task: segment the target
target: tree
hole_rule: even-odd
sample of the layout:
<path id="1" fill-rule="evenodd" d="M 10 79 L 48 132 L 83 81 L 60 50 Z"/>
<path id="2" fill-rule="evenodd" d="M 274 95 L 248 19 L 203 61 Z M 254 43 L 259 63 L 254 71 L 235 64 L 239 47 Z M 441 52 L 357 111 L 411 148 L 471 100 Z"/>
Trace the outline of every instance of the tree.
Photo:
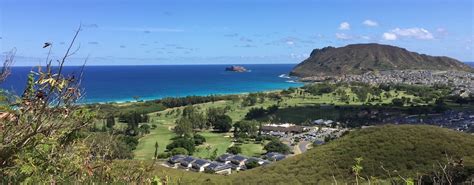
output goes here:
<path id="1" fill-rule="evenodd" d="M 211 160 L 215 160 L 217 158 L 217 154 L 218 150 L 219 149 L 215 148 L 209 158 Z"/>
<path id="2" fill-rule="evenodd" d="M 242 106 L 244 107 L 251 106 L 255 105 L 257 102 L 258 95 L 256 94 L 252 93 L 247 96 L 246 97 L 242 102 Z"/>
<path id="3" fill-rule="evenodd" d="M 268 107 L 266 111 L 266 114 L 273 114 L 277 112 L 279 108 L 279 105 L 273 105 L 269 107 Z"/>
<path id="4" fill-rule="evenodd" d="M 176 121 L 176 125 L 174 128 L 174 132 L 179 136 L 183 136 L 181 137 L 187 136 L 191 136 L 193 132 L 193 128 L 192 123 L 190 119 L 186 117 L 182 117 Z"/>
<path id="5" fill-rule="evenodd" d="M 158 155 L 158 153 L 159 145 L 157 141 L 155 143 L 155 150 L 154 155 L 154 159 L 157 159 Z"/>
<path id="6" fill-rule="evenodd" d="M 193 137 L 194 141 L 196 145 L 200 145 L 204 143 L 205 141 L 206 143 L 206 138 L 204 136 L 197 134 L 196 133 Z"/>
<path id="7" fill-rule="evenodd" d="M 334 91 L 335 90 L 335 86 L 331 84 L 325 83 L 321 83 L 317 84 L 313 84 L 309 85 L 303 87 L 303 89 L 313 95 L 318 96 L 324 94 L 330 93 Z"/>
<path id="8" fill-rule="evenodd" d="M 224 108 L 219 108 L 212 107 L 207 110 L 207 122 L 206 127 L 208 128 L 213 127 L 216 123 L 219 117 L 220 116 L 225 115 L 227 110 Z"/>
<path id="9" fill-rule="evenodd" d="M 400 107 L 404 105 L 404 101 L 402 99 L 398 98 L 394 98 L 393 100 L 392 98 L 392 104 L 395 106 L 399 106 Z"/>
<path id="10" fill-rule="evenodd" d="M 207 121 L 203 114 L 198 111 L 194 106 L 188 106 L 183 109 L 182 117 L 185 118 L 189 119 L 190 122 L 193 129 L 202 129 L 207 128 L 206 125 Z"/>
<path id="11" fill-rule="evenodd" d="M 290 148 L 285 144 L 278 140 L 273 140 L 268 143 L 268 144 L 264 146 L 264 149 L 268 152 L 276 152 L 280 153 L 287 154 L 290 152 Z"/>
<path id="12" fill-rule="evenodd" d="M 434 111 L 435 111 L 439 113 L 441 113 L 447 110 L 448 110 L 448 108 L 446 104 L 442 98 L 437 99 L 435 100 L 435 104 Z M 428 112 L 427 110 L 426 112 Z"/>
<path id="13" fill-rule="evenodd" d="M 245 166 L 246 164 L 247 169 L 252 169 L 260 166 L 261 165 L 257 162 L 259 161 L 253 160 L 251 161 L 246 163 Z"/>
<path id="14" fill-rule="evenodd" d="M 232 127 L 232 120 L 229 116 L 225 115 L 219 115 L 218 117 L 217 115 L 214 121 L 213 128 L 221 132 L 228 132 Z"/>
<path id="15" fill-rule="evenodd" d="M 369 94 L 369 88 L 364 86 L 357 86 L 355 87 L 351 87 L 351 91 L 356 94 L 357 98 L 362 102 L 366 102 L 368 98 Z"/>
<path id="16" fill-rule="evenodd" d="M 187 106 L 183 109 L 182 114 L 183 117 L 189 117 L 196 112 L 196 108 L 194 106 L 190 105 L 188 106 Z"/>
<path id="17" fill-rule="evenodd" d="M 235 155 L 241 153 L 241 148 L 238 146 L 231 146 L 233 147 L 229 147 L 226 151 L 227 152 Z"/>
<path id="18" fill-rule="evenodd" d="M 234 137 L 245 137 L 254 136 L 257 134 L 258 130 L 257 125 L 259 124 L 255 121 L 251 121 L 243 120 L 244 121 L 240 121 L 234 124 Z"/>
<path id="19" fill-rule="evenodd" d="M 140 126 L 139 129 L 140 133 L 143 134 L 149 134 L 150 132 L 151 127 L 147 124 L 144 124 Z"/>
<path id="20" fill-rule="evenodd" d="M 251 108 L 247 114 L 245 115 L 245 119 L 249 120 L 254 119 L 260 118 L 266 115 L 266 110 L 263 108 L 262 107 L 258 108 L 254 107 L 255 108 Z"/>
<path id="21" fill-rule="evenodd" d="M 185 148 L 188 152 L 190 154 L 192 154 L 195 150 L 195 143 L 193 139 L 189 138 L 180 137 L 172 141 L 172 143 L 168 144 L 166 147 L 167 150 L 170 151 L 175 148 L 180 148 L 178 147 Z"/>
<path id="22" fill-rule="evenodd" d="M 115 117 L 113 115 L 109 115 L 106 120 L 106 124 L 107 128 L 111 128 L 109 129 L 113 128 L 114 124 L 115 126 Z"/>
<path id="23" fill-rule="evenodd" d="M 175 148 L 174 147 L 171 151 L 171 154 L 174 155 L 188 155 L 188 152 L 185 148 L 179 147 Z"/>

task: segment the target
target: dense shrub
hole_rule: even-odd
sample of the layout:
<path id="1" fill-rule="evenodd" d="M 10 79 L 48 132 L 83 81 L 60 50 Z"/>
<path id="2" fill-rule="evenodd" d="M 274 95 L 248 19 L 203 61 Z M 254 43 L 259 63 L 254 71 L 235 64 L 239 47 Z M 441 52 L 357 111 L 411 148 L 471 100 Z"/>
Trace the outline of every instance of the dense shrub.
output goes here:
<path id="1" fill-rule="evenodd" d="M 247 163 L 246 164 L 247 169 L 250 169 L 255 168 L 260 166 L 260 164 L 256 161 L 251 161 Z"/>
<path id="2" fill-rule="evenodd" d="M 185 148 L 179 147 L 177 148 L 173 148 L 171 151 L 171 155 L 188 155 L 189 153 Z"/>
<path id="3" fill-rule="evenodd" d="M 169 108 L 185 106 L 209 102 L 213 102 L 223 100 L 228 100 L 239 99 L 239 95 L 223 95 L 217 96 L 212 95 L 208 96 L 194 96 L 180 97 L 176 98 L 172 97 L 164 98 L 160 100 L 157 100 L 154 102 L 162 104 L 167 107 Z"/>
<path id="4" fill-rule="evenodd" d="M 156 156 L 160 159 L 165 159 L 170 157 L 171 155 L 172 154 L 168 152 L 164 152 L 157 155 L 159 156 Z"/>
<path id="5" fill-rule="evenodd" d="M 197 134 L 196 133 L 193 137 L 195 144 L 196 145 L 200 145 L 204 143 L 205 141 L 206 143 L 206 138 L 204 136 Z"/>
<path id="6" fill-rule="evenodd" d="M 265 145 L 264 149 L 268 152 L 276 152 L 280 153 L 287 154 L 290 152 L 290 148 L 285 144 L 278 140 L 272 140 L 266 145 Z"/>
<path id="7" fill-rule="evenodd" d="M 238 146 L 231 146 L 233 147 L 230 147 L 225 151 L 232 154 L 238 154 L 242 152 L 240 147 Z"/>
<path id="8" fill-rule="evenodd" d="M 191 138 L 180 137 L 172 141 L 172 143 L 168 144 L 166 147 L 167 150 L 170 151 L 175 148 L 180 148 L 178 147 L 185 148 L 188 152 L 190 154 L 192 154 L 195 150 L 195 143 L 193 139 Z"/>
<path id="9" fill-rule="evenodd" d="M 213 128 L 221 132 L 228 132 L 232 127 L 232 120 L 229 116 L 225 115 L 218 115 L 220 116 L 216 116 L 215 122 L 213 124 Z"/>

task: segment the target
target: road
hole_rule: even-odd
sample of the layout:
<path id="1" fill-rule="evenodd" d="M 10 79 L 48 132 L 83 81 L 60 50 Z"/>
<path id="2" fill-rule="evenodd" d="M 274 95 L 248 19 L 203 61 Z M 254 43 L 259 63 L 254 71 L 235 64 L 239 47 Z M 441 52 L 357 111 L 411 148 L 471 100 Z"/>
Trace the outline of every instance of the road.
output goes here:
<path id="1" fill-rule="evenodd" d="M 302 153 L 306 152 L 309 148 L 309 145 L 312 143 L 308 141 L 302 141 L 298 143 L 298 147 L 299 149 Z"/>

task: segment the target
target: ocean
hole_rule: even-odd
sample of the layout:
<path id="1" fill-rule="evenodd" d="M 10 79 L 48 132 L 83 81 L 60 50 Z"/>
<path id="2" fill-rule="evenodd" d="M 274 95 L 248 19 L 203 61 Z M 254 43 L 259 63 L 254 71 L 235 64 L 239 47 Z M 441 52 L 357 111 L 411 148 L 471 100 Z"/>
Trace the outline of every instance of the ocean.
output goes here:
<path id="1" fill-rule="evenodd" d="M 298 87 L 304 85 L 301 83 L 297 83 L 287 75 L 296 64 L 260 64 L 258 65 L 241 65 L 251 71 L 242 73 L 225 71 L 225 67 L 229 65 L 167 65 L 145 66 L 86 66 L 84 72 L 82 87 L 85 91 L 84 96 L 79 103 L 91 103 L 120 102 L 133 101 L 134 96 L 140 97 L 140 100 L 149 100 L 167 97 L 179 97 L 191 95 L 208 95 L 231 94 L 285 89 L 291 87 Z M 19 94 L 23 93 L 26 82 L 27 74 L 31 71 L 32 67 L 13 67 L 11 75 L 4 83 L 0 84 L 0 88 Z M 66 74 L 79 73 L 80 67 L 67 66 L 64 70 Z"/>
<path id="2" fill-rule="evenodd" d="M 298 87 L 304 84 L 298 83 L 287 75 L 296 64 L 254 64 L 252 65 L 241 65 L 252 71 L 241 73 L 224 71 L 230 65 L 166 65 L 144 66 L 86 66 L 84 72 L 82 87 L 85 91 L 84 96 L 79 103 L 96 103 L 133 101 L 135 96 L 140 97 L 140 100 L 149 100 L 158 99 L 166 97 L 181 97 L 191 95 L 209 95 L 232 94 L 285 89 L 291 87 Z M 0 88 L 2 88 L 20 95 L 24 90 L 28 73 L 31 71 L 32 67 L 13 67 L 11 74 L 5 82 L 0 84 Z M 78 74 L 81 67 L 66 66 L 64 70 L 67 74 L 73 73 Z M 474 62 L 467 63 L 474 67 Z"/>

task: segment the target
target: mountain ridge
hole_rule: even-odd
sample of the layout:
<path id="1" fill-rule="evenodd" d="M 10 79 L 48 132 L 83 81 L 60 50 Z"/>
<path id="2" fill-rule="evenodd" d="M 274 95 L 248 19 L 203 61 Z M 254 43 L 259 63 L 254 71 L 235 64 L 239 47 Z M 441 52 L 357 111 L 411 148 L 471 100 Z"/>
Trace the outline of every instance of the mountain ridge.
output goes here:
<path id="1" fill-rule="evenodd" d="M 319 76 L 335 76 L 349 74 L 362 74 L 371 71 L 396 70 L 452 70 L 473 72 L 474 69 L 467 64 L 446 56 L 432 56 L 410 51 L 404 48 L 388 45 L 373 43 L 367 44 L 352 44 L 338 48 L 330 46 L 319 49 L 314 49 L 311 53 L 309 57 L 299 64 L 291 71 L 291 75 L 300 77 Z"/>

